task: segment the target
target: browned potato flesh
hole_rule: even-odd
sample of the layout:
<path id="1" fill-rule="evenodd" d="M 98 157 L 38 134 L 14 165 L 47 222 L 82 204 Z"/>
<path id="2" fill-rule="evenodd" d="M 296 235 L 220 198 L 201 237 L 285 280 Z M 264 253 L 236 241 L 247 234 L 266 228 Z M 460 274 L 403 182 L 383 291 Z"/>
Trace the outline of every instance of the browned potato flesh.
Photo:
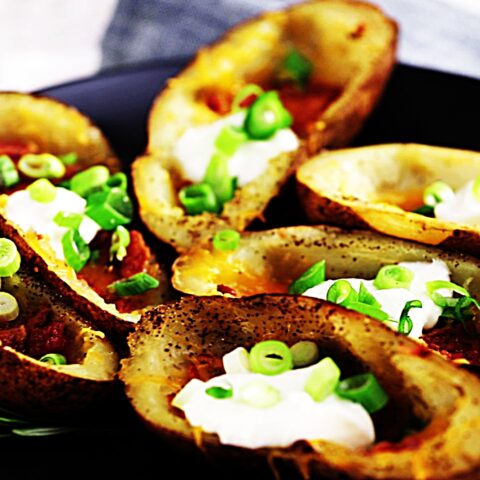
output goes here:
<path id="1" fill-rule="evenodd" d="M 187 297 L 176 303 L 153 310 L 145 315 L 138 329 L 129 338 L 131 357 L 122 361 L 121 377 L 132 405 L 149 427 L 172 441 L 198 446 L 218 462 L 224 462 L 229 471 L 239 466 L 274 468 L 278 476 L 291 475 L 295 470 L 306 478 L 403 479 L 407 478 L 428 479 L 476 478 L 480 465 L 480 418 L 477 411 L 480 398 L 480 384 L 477 378 L 376 321 L 329 303 L 306 297 L 260 295 L 252 298 L 230 299 L 215 297 Z M 180 412 L 171 406 L 172 397 L 192 378 L 192 366 L 205 359 L 203 373 L 208 377 L 219 374 L 218 361 L 223 355 L 238 346 L 249 348 L 259 341 L 272 338 L 282 340 L 289 344 L 302 340 L 311 340 L 317 343 L 322 353 L 331 356 L 346 370 L 373 372 L 390 396 L 389 412 L 382 421 L 392 425 L 393 419 L 414 417 L 426 423 L 426 428 L 399 441 L 382 441 L 366 449 L 353 450 L 328 442 L 300 442 L 291 447 L 251 450 L 221 445 L 217 436 L 193 429 Z"/>
<path id="2" fill-rule="evenodd" d="M 393 236 L 412 240 L 449 249 L 453 249 L 479 257 L 480 249 L 480 226 L 465 225 L 412 213 L 414 209 L 422 205 L 422 197 L 424 189 L 437 180 L 444 181 L 455 190 L 480 174 L 480 153 L 470 151 L 414 144 L 389 144 L 326 152 L 305 163 L 297 172 L 298 193 L 306 213 L 312 222 L 324 222 L 348 227 L 369 228 Z"/>
<path id="3" fill-rule="evenodd" d="M 380 95 L 391 71 L 395 58 L 397 26 L 372 5 L 346 0 L 319 0 L 296 5 L 281 11 L 268 13 L 234 28 L 215 44 L 201 49 L 191 64 L 170 82 L 153 104 L 149 120 L 149 140 L 146 154 L 133 164 L 134 185 L 139 204 L 141 217 L 154 234 L 180 251 L 228 226 L 242 231 L 256 218 L 260 218 L 270 200 L 277 195 L 285 181 L 306 158 L 306 151 L 315 152 L 326 146 L 344 146 L 358 131 Z M 272 158 L 265 173 L 237 190 L 234 199 L 228 202 L 220 216 L 207 213 L 193 217 L 185 214 L 177 199 L 178 191 L 185 183 L 178 173 L 172 149 L 180 136 L 190 127 L 211 123 L 229 111 L 231 99 L 244 85 L 252 82 L 269 87 L 283 58 L 293 46 L 313 63 L 313 71 L 310 82 L 315 87 L 313 92 L 297 95 L 284 102 L 294 116 L 294 127 L 299 122 L 306 125 L 303 133 L 299 132 L 304 144 L 297 152 Z M 315 89 L 322 90 L 337 92 L 328 100 L 315 97 Z M 212 100 L 228 103 L 224 110 L 211 107 Z"/>

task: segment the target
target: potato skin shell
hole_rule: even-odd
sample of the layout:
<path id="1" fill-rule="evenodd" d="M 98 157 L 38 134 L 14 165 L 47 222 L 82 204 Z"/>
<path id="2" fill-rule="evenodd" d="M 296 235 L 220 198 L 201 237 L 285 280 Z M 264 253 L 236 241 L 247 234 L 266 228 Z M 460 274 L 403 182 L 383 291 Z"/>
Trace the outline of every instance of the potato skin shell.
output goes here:
<path id="1" fill-rule="evenodd" d="M 132 173 L 142 220 L 157 237 L 173 246 L 182 253 L 192 246 L 211 237 L 219 230 L 230 228 L 242 231 L 255 219 L 260 219 L 271 199 L 278 195 L 286 181 L 308 156 L 327 146 L 335 147 L 347 144 L 358 131 L 378 100 L 390 75 L 396 57 L 397 25 L 371 4 L 347 0 L 318 0 L 292 6 L 282 11 L 267 13 L 236 26 L 215 43 L 199 50 L 193 61 L 176 77 L 171 79 L 164 90 L 155 100 L 149 115 L 149 140 L 146 154 L 133 162 Z M 178 203 L 172 163 L 172 150 L 175 141 L 187 127 L 216 120 L 219 116 L 198 101 L 196 95 L 203 88 L 238 89 L 244 84 L 256 81 L 255 76 L 265 78 L 273 73 L 273 65 L 278 64 L 288 49 L 290 41 L 307 52 L 314 63 L 318 61 L 316 33 L 320 39 L 328 38 L 334 27 L 330 27 L 329 14 L 346 35 L 329 44 L 322 45 L 322 49 L 336 51 L 337 56 L 330 52 L 321 54 L 333 64 L 333 58 L 358 49 L 363 55 L 350 56 L 349 72 L 335 75 L 336 65 L 330 65 L 328 82 L 341 82 L 343 90 L 316 122 L 296 153 L 271 160 L 269 168 L 261 177 L 238 189 L 233 200 L 227 203 L 221 215 L 204 214 L 193 217 L 186 215 Z M 366 25 L 367 37 L 374 31 L 377 37 L 361 49 L 357 46 L 364 41 L 361 31 L 357 37 L 355 28 Z M 310 36 L 304 35 L 310 28 L 316 28 Z M 327 70 L 318 64 L 318 71 Z"/>
<path id="2" fill-rule="evenodd" d="M 273 468 L 280 477 L 293 472 L 306 478 L 402 479 L 406 478 L 431 479 L 476 478 L 479 467 L 478 447 L 476 430 L 480 422 L 477 411 L 480 398 L 480 384 L 478 379 L 409 339 L 396 333 L 377 321 L 329 303 L 301 296 L 261 295 L 242 299 L 230 299 L 215 297 L 185 297 L 180 302 L 153 310 L 147 314 L 129 339 L 131 357 L 122 361 L 120 376 L 126 387 L 126 393 L 137 412 L 150 427 L 167 438 L 191 445 L 196 444 L 209 456 L 229 469 L 247 465 Z M 398 414 L 401 406 L 411 408 L 416 416 L 428 420 L 430 424 L 408 441 L 391 444 L 378 444 L 369 449 L 352 450 L 326 442 L 317 442 L 312 447 L 302 441 L 287 449 L 276 448 L 252 450 L 220 445 L 216 435 L 197 433 L 170 405 L 171 397 L 189 380 L 188 367 L 192 359 L 207 354 L 217 358 L 239 345 L 248 347 L 265 338 L 275 338 L 291 343 L 300 340 L 315 340 L 324 354 L 333 356 L 342 368 L 367 368 L 375 374 L 388 392 Z M 211 375 L 218 374 L 217 367 L 211 367 Z"/>
<path id="3" fill-rule="evenodd" d="M 370 229 L 395 237 L 408 239 L 450 250 L 459 251 L 476 257 L 480 257 L 480 230 L 476 227 L 427 217 L 413 213 L 381 197 L 383 186 L 393 181 L 387 178 L 385 172 L 389 171 L 390 162 L 394 160 L 399 164 L 399 173 L 395 178 L 398 190 L 392 193 L 406 202 L 409 192 L 404 185 L 412 185 L 412 195 L 419 196 L 419 192 L 438 179 L 448 182 L 454 182 L 457 189 L 469 178 L 464 172 L 472 171 L 471 179 L 480 173 L 480 155 L 476 152 L 415 144 L 389 144 L 327 152 L 306 162 L 296 173 L 297 192 L 305 214 L 312 223 L 325 223 L 350 228 Z M 374 185 L 371 191 L 365 192 L 360 185 L 357 191 L 351 190 L 351 183 L 340 184 L 339 173 L 342 167 L 349 171 L 348 178 L 358 172 L 359 177 Z M 365 158 L 370 158 L 376 169 L 369 169 L 366 174 L 359 170 Z M 457 172 L 453 171 L 456 160 L 458 164 Z M 318 172 L 318 184 L 315 180 L 315 171 Z"/>

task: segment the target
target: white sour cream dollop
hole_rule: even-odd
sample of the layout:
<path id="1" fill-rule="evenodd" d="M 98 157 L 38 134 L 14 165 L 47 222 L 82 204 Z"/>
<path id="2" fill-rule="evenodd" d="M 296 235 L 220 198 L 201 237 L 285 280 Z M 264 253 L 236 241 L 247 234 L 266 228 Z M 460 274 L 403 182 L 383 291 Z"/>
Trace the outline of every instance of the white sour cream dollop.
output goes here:
<path id="1" fill-rule="evenodd" d="M 372 280 L 368 280 L 356 278 L 345 278 L 358 293 L 361 282 L 381 305 L 381 309 L 388 314 L 393 321 L 385 322 L 393 329 L 398 330 L 398 322 L 406 302 L 413 300 L 419 300 L 423 303 L 421 308 L 413 308 L 408 312 L 414 326 L 408 336 L 418 339 L 422 335 L 423 329 L 429 329 L 435 326 L 442 312 L 442 308 L 436 305 L 429 297 L 426 288 L 426 282 L 441 280 L 450 281 L 450 276 L 448 268 L 444 261 L 434 260 L 430 262 L 402 262 L 397 265 L 410 269 L 414 275 L 412 282 L 409 289 L 400 288 L 384 289 L 379 290 L 374 285 Z M 328 280 L 306 291 L 304 295 L 326 300 L 328 290 L 336 280 Z M 452 296 L 448 290 L 441 290 L 438 292 L 445 296 Z"/>
<path id="2" fill-rule="evenodd" d="M 173 154 L 177 161 L 177 166 L 182 176 L 196 183 L 203 180 L 207 167 L 215 151 L 215 142 L 222 129 L 227 126 L 242 127 L 246 113 L 242 111 L 225 117 L 210 124 L 189 128 L 183 134 L 177 141 L 173 150 Z M 296 150 L 299 144 L 298 138 L 291 129 L 279 129 L 269 140 L 250 140 L 241 145 L 229 160 L 229 172 L 231 176 L 238 178 L 238 185 L 243 186 L 264 173 L 268 165 L 269 160 L 284 152 Z"/>
<path id="3" fill-rule="evenodd" d="M 473 196 L 473 188 L 474 180 L 471 180 L 458 190 L 453 195 L 436 205 L 434 209 L 435 217 L 442 220 L 469 225 L 480 225 L 480 202 Z"/>
<path id="4" fill-rule="evenodd" d="M 204 382 L 197 379 L 191 380 L 182 390 L 177 397 L 189 423 L 205 432 L 217 434 L 222 444 L 233 445 L 246 448 L 287 447 L 300 440 L 323 440 L 335 442 L 351 448 L 366 447 L 375 441 L 374 425 L 370 416 L 361 405 L 338 397 L 334 393 L 319 403 L 315 401 L 304 391 L 306 382 L 315 366 L 291 370 L 271 377 L 236 368 L 232 371 Z M 279 402 L 272 406 L 263 408 L 252 406 L 241 399 L 239 393 L 243 386 L 255 380 L 260 380 L 267 383 L 279 391 L 281 398 Z M 206 389 L 215 386 L 233 388 L 233 397 L 224 399 L 217 399 L 205 393 Z"/>
<path id="5" fill-rule="evenodd" d="M 86 200 L 75 193 L 62 187 L 56 187 L 56 198 L 48 203 L 43 203 L 33 200 L 30 194 L 27 190 L 20 190 L 11 194 L 8 198 L 4 211 L 5 217 L 24 231 L 32 231 L 47 238 L 56 256 L 60 260 L 64 260 L 64 255 L 61 241 L 63 236 L 68 229 L 60 226 L 54 221 L 54 217 L 60 212 L 76 213 L 83 214 L 86 208 Z M 90 243 L 100 229 L 100 226 L 86 215 L 82 221 L 79 228 L 79 232 L 81 236 L 86 243 Z"/>

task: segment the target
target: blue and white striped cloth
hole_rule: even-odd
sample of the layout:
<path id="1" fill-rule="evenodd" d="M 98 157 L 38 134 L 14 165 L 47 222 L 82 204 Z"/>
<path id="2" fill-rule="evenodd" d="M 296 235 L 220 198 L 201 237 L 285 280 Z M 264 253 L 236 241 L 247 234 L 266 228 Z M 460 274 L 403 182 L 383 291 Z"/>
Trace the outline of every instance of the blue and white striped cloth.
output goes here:
<path id="1" fill-rule="evenodd" d="M 115 13 L 104 37 L 102 45 L 102 69 L 110 67 L 157 59 L 161 60 L 191 56 L 201 46 L 215 40 L 228 28 L 263 11 L 281 8 L 299 0 L 119 0 Z M 404 63 L 480 78 L 480 0 L 371 0 L 399 22 L 401 29 L 399 60 Z"/>

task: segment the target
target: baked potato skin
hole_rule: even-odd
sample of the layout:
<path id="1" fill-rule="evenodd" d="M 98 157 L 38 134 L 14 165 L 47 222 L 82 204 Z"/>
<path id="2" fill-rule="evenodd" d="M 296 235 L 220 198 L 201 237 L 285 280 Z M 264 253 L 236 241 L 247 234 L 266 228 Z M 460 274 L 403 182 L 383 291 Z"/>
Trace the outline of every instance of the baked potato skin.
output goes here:
<path id="1" fill-rule="evenodd" d="M 452 281 L 466 286 L 473 295 L 480 300 L 480 261 L 474 258 L 457 253 L 442 251 L 436 248 L 385 236 L 369 231 L 348 231 L 333 226 L 295 226 L 256 232 L 243 232 L 239 246 L 234 251 L 224 252 L 215 250 L 211 242 L 194 248 L 178 258 L 173 265 L 172 283 L 177 290 L 194 295 L 220 295 L 219 285 L 233 289 L 236 297 L 265 293 L 286 293 L 291 282 L 297 278 L 310 266 L 322 259 L 326 259 L 327 278 L 335 278 L 357 276 L 364 278 L 373 278 L 383 265 L 406 261 L 430 261 L 436 258 L 444 260 L 452 273 Z"/>
<path id="2" fill-rule="evenodd" d="M 423 216 L 409 211 L 420 206 L 423 190 L 436 180 L 442 180 L 456 188 L 480 174 L 480 156 L 478 152 L 414 144 L 391 144 L 327 152 L 314 158 L 299 168 L 296 175 L 298 196 L 307 216 L 312 223 L 326 223 L 351 228 L 372 229 L 391 236 L 412 240 L 449 250 L 453 250 L 479 257 L 480 253 L 480 228 Z"/>
<path id="3" fill-rule="evenodd" d="M 407 478 L 430 479 L 475 478 L 479 468 L 478 441 L 480 420 L 477 413 L 480 400 L 480 384 L 477 378 L 376 321 L 329 303 L 301 296 L 260 295 L 242 299 L 229 299 L 217 297 L 185 297 L 177 303 L 157 308 L 145 314 L 137 329 L 129 338 L 131 357 L 122 361 L 120 379 L 125 383 L 126 393 L 140 417 L 154 430 L 170 439 L 198 446 L 209 456 L 231 468 L 243 465 L 272 467 L 280 477 L 287 472 L 310 478 L 402 479 Z M 247 348 L 268 337 L 291 343 L 301 340 L 314 340 L 324 354 L 333 356 L 346 371 L 372 370 L 389 394 L 394 415 L 407 414 L 426 421 L 428 425 L 420 432 L 398 443 L 381 442 L 368 449 L 352 450 L 326 442 L 298 443 L 287 449 L 278 448 L 250 450 L 220 445 L 216 435 L 204 434 L 191 428 L 188 423 L 170 404 L 171 398 L 189 381 L 189 364 L 203 356 L 220 359 L 222 355 L 240 345 Z M 210 361 L 209 377 L 219 373 L 215 363 Z"/>
<path id="4" fill-rule="evenodd" d="M 283 11 L 267 13 L 234 28 L 216 43 L 200 50 L 190 65 L 176 77 L 172 78 L 152 106 L 148 124 L 149 139 L 146 153 L 134 162 L 132 172 L 141 218 L 153 233 L 182 252 L 224 228 L 243 230 L 256 218 L 260 218 L 270 200 L 278 194 L 282 186 L 308 155 L 328 146 L 336 147 L 346 144 L 356 134 L 381 94 L 395 61 L 397 33 L 397 25 L 372 5 L 346 0 L 317 0 L 293 6 Z M 262 177 L 237 190 L 235 198 L 227 203 L 222 215 L 203 214 L 194 219 L 185 215 L 177 200 L 178 184 L 172 152 L 175 142 L 188 127 L 208 123 L 218 119 L 219 115 L 198 99 L 199 93 L 204 91 L 235 92 L 247 83 L 268 83 L 288 50 L 292 42 L 314 62 L 313 81 L 339 88 L 342 92 L 312 125 L 311 134 L 304 138 L 297 152 L 272 159 L 269 168 Z"/>
<path id="5" fill-rule="evenodd" d="M 44 416 L 53 416 L 70 414 L 86 410 L 108 398 L 113 391 L 118 367 L 118 354 L 102 332 L 95 330 L 91 323 L 80 315 L 64 301 L 58 291 L 53 291 L 37 274 L 23 265 L 21 269 L 14 277 L 2 279 L 2 290 L 10 293 L 15 296 L 19 304 L 21 313 L 28 325 L 28 316 L 34 315 L 38 308 L 48 306 L 55 320 L 64 323 L 67 342 L 67 365 L 51 366 L 0 342 L 0 404 L 15 411 Z"/>
<path id="6" fill-rule="evenodd" d="M 0 143 L 16 143 L 28 145 L 33 145 L 36 150 L 60 155 L 74 152 L 78 154 L 77 166 L 81 169 L 97 164 L 107 165 L 112 172 L 120 169 L 120 163 L 113 153 L 110 146 L 101 131 L 85 116 L 76 109 L 57 100 L 45 96 L 13 92 L 0 92 Z"/>

